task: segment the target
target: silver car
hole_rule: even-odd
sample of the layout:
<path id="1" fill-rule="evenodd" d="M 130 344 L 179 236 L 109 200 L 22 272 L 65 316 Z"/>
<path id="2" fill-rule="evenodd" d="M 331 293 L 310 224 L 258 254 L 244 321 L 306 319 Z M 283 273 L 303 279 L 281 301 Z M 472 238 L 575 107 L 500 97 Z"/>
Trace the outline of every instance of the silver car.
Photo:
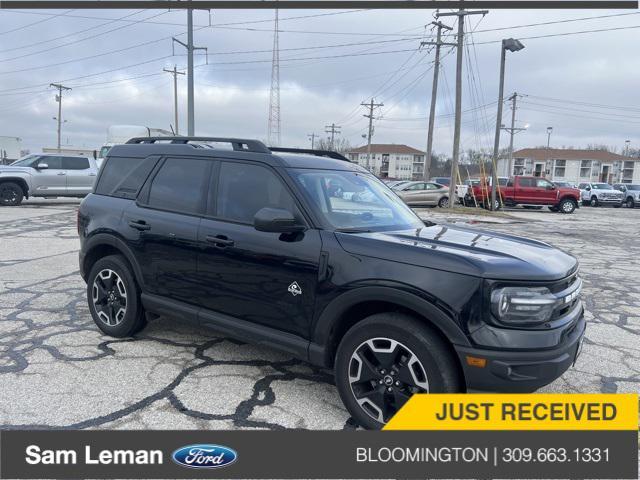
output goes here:
<path id="1" fill-rule="evenodd" d="M 414 181 L 401 186 L 394 190 L 408 206 L 438 206 L 444 208 L 449 207 L 449 187 L 433 182 Z"/>

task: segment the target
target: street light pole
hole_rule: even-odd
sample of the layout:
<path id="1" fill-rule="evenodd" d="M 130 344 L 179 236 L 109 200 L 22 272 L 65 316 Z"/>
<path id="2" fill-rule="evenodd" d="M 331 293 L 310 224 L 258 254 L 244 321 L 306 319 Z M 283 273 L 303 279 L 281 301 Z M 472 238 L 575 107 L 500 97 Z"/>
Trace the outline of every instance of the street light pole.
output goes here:
<path id="1" fill-rule="evenodd" d="M 503 39 L 501 45 L 500 77 L 499 84 L 499 88 L 498 105 L 494 143 L 494 148 L 492 162 L 492 177 L 491 200 L 490 210 L 495 210 L 496 202 L 496 193 L 498 181 L 496 168 L 498 159 L 501 128 L 502 124 L 502 118 L 503 104 L 506 51 L 516 52 L 523 49 L 524 45 L 517 40 L 512 38 L 508 39 Z"/>
<path id="2" fill-rule="evenodd" d="M 548 139 L 547 146 L 547 150 L 551 149 L 550 148 L 550 137 L 554 127 L 550 126 L 548 127 L 547 128 Z"/>

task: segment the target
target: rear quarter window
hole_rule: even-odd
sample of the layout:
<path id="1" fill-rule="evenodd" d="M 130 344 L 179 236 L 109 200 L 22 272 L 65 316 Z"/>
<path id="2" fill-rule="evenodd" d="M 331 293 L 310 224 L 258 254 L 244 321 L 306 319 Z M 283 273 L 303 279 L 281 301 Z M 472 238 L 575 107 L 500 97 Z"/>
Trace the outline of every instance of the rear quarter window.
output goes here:
<path id="1" fill-rule="evenodd" d="M 108 157 L 101 167 L 101 172 L 95 190 L 96 194 L 132 199 L 136 198 L 145 181 L 155 166 L 158 161 L 157 157 L 138 158 L 120 157 Z"/>

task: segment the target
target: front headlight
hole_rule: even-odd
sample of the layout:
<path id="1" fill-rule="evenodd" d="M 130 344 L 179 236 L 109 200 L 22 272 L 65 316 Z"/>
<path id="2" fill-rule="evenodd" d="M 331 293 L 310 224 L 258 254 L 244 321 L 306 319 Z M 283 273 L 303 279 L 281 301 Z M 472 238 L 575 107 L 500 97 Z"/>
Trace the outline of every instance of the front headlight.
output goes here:
<path id="1" fill-rule="evenodd" d="M 502 322 L 507 323 L 518 324 L 541 323 L 549 320 L 558 304 L 558 297 L 545 287 L 503 287 L 493 291 L 491 295 L 491 302 L 493 315 Z"/>

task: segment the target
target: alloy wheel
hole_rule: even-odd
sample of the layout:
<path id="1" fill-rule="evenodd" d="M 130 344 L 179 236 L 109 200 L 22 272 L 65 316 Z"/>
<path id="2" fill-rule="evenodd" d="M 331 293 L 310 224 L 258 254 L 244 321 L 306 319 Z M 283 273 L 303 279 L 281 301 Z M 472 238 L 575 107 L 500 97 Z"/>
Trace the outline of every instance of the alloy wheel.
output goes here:
<path id="1" fill-rule="evenodd" d="M 429 391 L 429 384 L 425 368 L 416 355 L 406 346 L 395 340 L 382 337 L 378 337 L 367 340 L 358 346 L 353 353 L 349 362 L 348 374 L 351 391 L 360 407 L 373 419 L 384 424 L 405 404 L 414 393 L 423 393 Z"/>
<path id="2" fill-rule="evenodd" d="M 572 202 L 566 201 L 564 203 L 563 201 L 562 208 L 563 212 L 567 213 L 571 213 L 574 209 L 574 206 Z"/>
<path id="3" fill-rule="evenodd" d="M 122 322 L 126 314 L 127 306 L 127 292 L 123 281 L 119 275 L 114 271 L 110 269 L 105 269 L 100 271 L 94 280 L 92 287 L 92 299 L 97 315 L 103 323 L 111 327 L 116 326 Z"/>
<path id="4" fill-rule="evenodd" d="M 15 203 L 17 199 L 17 192 L 13 188 L 7 187 L 0 187 L 0 203 L 7 205 L 11 205 Z"/>

